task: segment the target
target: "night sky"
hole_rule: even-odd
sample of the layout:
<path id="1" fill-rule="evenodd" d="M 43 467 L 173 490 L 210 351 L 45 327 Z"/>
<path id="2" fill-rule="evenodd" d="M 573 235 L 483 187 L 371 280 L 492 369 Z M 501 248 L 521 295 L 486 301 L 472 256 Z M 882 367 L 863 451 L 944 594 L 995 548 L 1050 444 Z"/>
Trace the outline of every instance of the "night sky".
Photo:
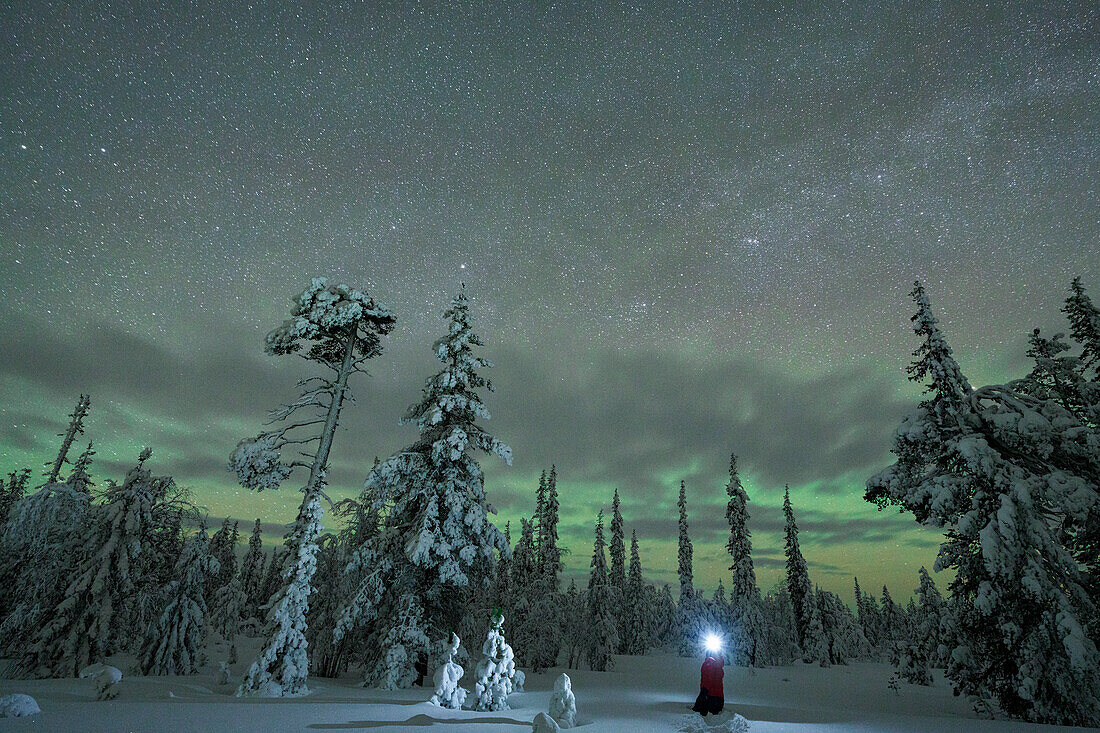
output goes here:
<path id="1" fill-rule="evenodd" d="M 263 518 L 276 542 L 301 499 L 292 480 L 277 493 L 249 494 L 224 470 L 228 454 L 307 373 L 299 358 L 264 356 L 263 335 L 287 316 L 290 298 L 321 274 L 364 289 L 393 308 L 400 321 L 345 410 L 329 479 L 337 497 L 356 494 L 373 459 L 410 443 L 416 430 L 397 421 L 437 365 L 428 347 L 442 331 L 441 309 L 464 281 L 493 368 L 489 429 L 515 449 L 512 468 L 485 457 L 487 490 L 503 521 L 530 514 L 539 471 L 557 463 L 569 570 L 587 573 L 594 516 L 618 487 L 651 580 L 675 581 L 676 491 L 686 479 L 698 585 L 712 589 L 726 569 L 724 487 L 730 451 L 739 454 L 749 495 L 757 572 L 765 589 L 781 576 L 783 485 L 789 482 L 813 581 L 850 599 L 851 577 L 908 598 L 921 565 L 932 566 L 939 535 L 862 501 L 864 479 L 889 462 L 890 436 L 919 393 L 903 373 L 916 342 L 909 326 L 911 281 L 923 279 L 966 375 L 977 385 L 1023 375 L 1025 334 L 1033 327 L 1065 329 L 1058 309 L 1074 274 L 1100 297 L 1100 14 L 1095 3 L 992 4 L 915 2 L 847 3 L 829 10 L 709 3 L 488 3 L 480 10 L 449 3 L 310 4 L 297 11 L 226 3 L 47 3 L 3 2 L 0 33 L 0 471 L 39 466 L 56 452 L 58 433 L 81 390 L 93 398 L 87 436 L 97 444 L 96 480 L 121 479 L 142 445 L 153 446 L 153 468 L 190 487 L 212 517 Z"/>

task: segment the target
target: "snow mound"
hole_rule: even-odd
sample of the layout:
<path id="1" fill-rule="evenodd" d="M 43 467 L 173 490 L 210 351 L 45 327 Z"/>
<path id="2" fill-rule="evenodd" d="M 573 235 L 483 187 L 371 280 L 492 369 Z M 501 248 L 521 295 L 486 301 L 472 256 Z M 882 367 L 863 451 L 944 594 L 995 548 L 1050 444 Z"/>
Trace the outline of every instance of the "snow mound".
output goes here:
<path id="1" fill-rule="evenodd" d="M 546 713 L 539 712 L 534 718 L 532 726 L 532 733 L 560 733 L 561 727 Z"/>
<path id="2" fill-rule="evenodd" d="M 25 694 L 14 693 L 0 698 L 0 718 L 17 717 L 22 717 L 36 714 L 41 712 L 40 708 L 35 699 Z"/>
<path id="3" fill-rule="evenodd" d="M 115 698 L 118 693 L 118 684 L 123 678 L 121 671 L 115 667 L 98 663 L 84 667 L 79 673 L 80 679 L 90 678 L 94 681 L 98 700 L 106 700 Z"/>
<path id="4" fill-rule="evenodd" d="M 742 716 L 727 710 L 719 714 L 705 717 L 698 715 L 689 715 L 679 729 L 684 733 L 748 733 L 750 726 L 748 720 Z"/>

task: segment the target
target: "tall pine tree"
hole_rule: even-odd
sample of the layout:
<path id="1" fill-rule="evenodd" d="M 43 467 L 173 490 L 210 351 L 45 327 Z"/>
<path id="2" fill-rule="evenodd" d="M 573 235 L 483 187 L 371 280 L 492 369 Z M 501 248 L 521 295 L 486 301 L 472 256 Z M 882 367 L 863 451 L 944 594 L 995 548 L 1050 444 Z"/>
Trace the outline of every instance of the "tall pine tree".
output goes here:
<path id="1" fill-rule="evenodd" d="M 807 631 L 812 610 L 811 606 L 814 599 L 806 562 L 801 552 L 798 537 L 799 532 L 790 500 L 788 485 L 785 489 L 783 508 L 785 520 L 785 550 L 787 585 L 791 600 L 800 648 L 807 652 Z"/>

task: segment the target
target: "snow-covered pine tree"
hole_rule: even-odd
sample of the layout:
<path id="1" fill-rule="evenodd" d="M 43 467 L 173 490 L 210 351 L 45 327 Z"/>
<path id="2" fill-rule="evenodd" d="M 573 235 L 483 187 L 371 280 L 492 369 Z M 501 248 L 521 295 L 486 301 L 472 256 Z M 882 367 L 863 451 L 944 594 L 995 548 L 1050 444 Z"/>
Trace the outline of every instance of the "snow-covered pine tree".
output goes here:
<path id="1" fill-rule="evenodd" d="M 260 592 L 263 582 L 264 558 L 262 543 L 262 532 L 260 519 L 257 518 L 249 540 L 248 547 L 242 561 L 240 575 L 246 598 L 244 613 L 245 618 L 259 617 L 258 607 L 262 601 L 259 598 Z"/>
<path id="2" fill-rule="evenodd" d="M 912 512 L 920 523 L 945 530 L 935 569 L 954 568 L 948 619 L 953 646 L 946 672 L 957 691 L 994 703 L 1007 715 L 1045 723 L 1095 725 L 1100 722 L 1100 655 L 1083 622 L 1096 611 L 1083 586 L 1081 572 L 1069 549 L 1062 544 L 1061 526 L 1083 523 L 1096 502 L 1095 479 L 1085 467 L 1095 462 L 1096 444 L 1087 428 L 1055 400 L 1042 400 L 999 385 L 972 390 L 939 330 L 924 289 L 918 281 L 911 293 L 919 309 L 913 318 L 915 331 L 923 339 L 908 370 L 913 381 L 928 381 L 927 396 L 903 421 L 892 448 L 898 462 L 868 480 L 867 498 L 881 506 L 897 504 Z"/>
<path id="3" fill-rule="evenodd" d="M 85 559 L 80 562 L 61 599 L 48 615 L 19 662 L 22 673 L 43 677 L 75 676 L 79 670 L 91 663 L 123 649 L 128 639 L 123 635 L 130 630 L 126 600 L 131 597 L 135 581 L 130 570 L 142 550 L 141 539 L 150 520 L 154 498 L 162 489 L 158 485 L 171 480 L 167 478 L 154 478 L 144 464 L 152 452 L 146 447 L 140 454 L 138 464 L 129 471 L 122 485 L 108 487 L 105 505 L 97 511 L 98 519 L 89 529 L 82 552 Z"/>
<path id="4" fill-rule="evenodd" d="M 45 464 L 46 470 L 44 474 L 48 485 L 59 481 L 60 473 L 64 465 L 68 462 L 67 455 L 76 436 L 84 433 L 84 422 L 90 406 L 90 396 L 81 394 L 73 411 L 70 415 L 70 420 L 65 432 L 58 434 L 63 440 L 57 456 L 54 461 Z"/>
<path id="5" fill-rule="evenodd" d="M 806 599 L 812 599 L 813 589 L 809 578 L 807 564 L 801 552 L 798 537 L 798 529 L 790 500 L 788 485 L 785 489 L 783 508 L 785 520 L 785 550 L 787 583 L 792 605 L 800 647 L 808 654 L 813 653 L 806 645 L 806 633 L 811 606 Z"/>
<path id="6" fill-rule="evenodd" d="M 295 401 L 270 412 L 269 424 L 282 423 L 281 427 L 262 433 L 254 439 L 241 441 L 228 463 L 244 487 L 258 491 L 277 488 L 296 467 L 309 470 L 296 523 L 286 538 L 288 560 L 283 570 L 284 587 L 273 600 L 269 616 L 268 641 L 237 691 L 237 695 L 292 696 L 307 694 L 308 659 L 304 634 L 322 514 L 320 500 L 324 493 L 329 457 L 344 400 L 350 396 L 348 382 L 354 373 L 365 373 L 365 362 L 381 353 L 381 337 L 392 330 L 396 319 L 387 307 L 362 292 L 342 284 L 330 286 L 326 278 L 317 278 L 294 300 L 290 318 L 266 336 L 265 351 L 272 355 L 289 355 L 303 351 L 302 358 L 330 372 L 298 382 L 302 392 Z M 284 447 L 307 446 L 301 456 L 284 463 L 281 457 Z"/>
<path id="7" fill-rule="evenodd" d="M 821 614 L 824 634 L 828 644 L 828 656 L 831 664 L 847 664 L 848 659 L 861 657 L 869 654 L 869 646 L 855 617 L 839 597 L 830 592 L 818 589 L 817 594 L 817 601 Z"/>
<path id="8" fill-rule="evenodd" d="M 208 552 L 208 540 L 205 531 L 201 531 L 185 545 L 176 567 L 176 578 L 167 589 L 168 603 L 159 618 L 146 631 L 140 654 L 140 666 L 144 675 L 188 675 L 196 673 L 203 662 L 204 650 L 203 644 L 207 621 L 207 608 L 204 597 L 206 577 L 218 571 L 218 561 Z"/>
<path id="9" fill-rule="evenodd" d="M 680 584 L 680 595 L 678 605 L 678 653 L 682 656 L 694 656 L 697 650 L 698 639 L 693 635 L 699 610 L 693 583 L 693 548 L 688 532 L 685 483 L 682 479 L 678 501 L 679 522 L 678 529 L 678 573 Z"/>
<path id="10" fill-rule="evenodd" d="M 651 644 L 651 627 L 653 612 L 650 602 L 650 596 L 646 592 L 641 563 L 636 531 L 632 531 L 629 571 L 624 597 L 625 612 L 621 635 L 625 641 L 621 646 L 622 653 L 633 655 L 644 655 Z"/>
<path id="11" fill-rule="evenodd" d="M 586 596 L 586 603 L 588 611 L 588 627 L 586 631 L 585 657 L 593 671 L 608 671 L 613 663 L 612 655 L 619 646 L 619 636 L 615 618 L 615 591 L 609 580 L 605 554 L 605 543 L 603 529 L 603 512 L 601 508 L 596 525 L 591 571 Z"/>
<path id="12" fill-rule="evenodd" d="M 479 711 L 497 711 L 509 709 L 507 698 L 512 691 L 515 668 L 512 649 L 505 640 L 503 633 L 504 616 L 498 610 L 493 617 L 489 632 L 482 648 L 482 657 L 477 666 L 476 673 L 475 693 L 476 697 L 475 709 Z"/>
<path id="13" fill-rule="evenodd" d="M 747 508 L 748 497 L 739 476 L 736 454 L 731 453 L 729 471 L 730 479 L 726 487 L 728 498 L 726 515 L 730 528 L 730 537 L 726 546 L 732 561 L 730 569 L 733 575 L 729 596 L 729 614 L 732 625 L 731 649 L 729 654 L 732 663 L 741 666 L 757 666 L 762 663 L 757 658 L 756 650 L 764 634 L 764 617 L 752 559 L 751 534 L 747 526 L 749 515 Z"/>
<path id="14" fill-rule="evenodd" d="M 625 597 L 626 585 L 626 553 L 624 527 L 618 490 L 615 488 L 612 505 L 612 516 L 610 524 L 610 541 L 609 548 L 610 564 L 608 577 L 616 596 L 616 626 L 620 631 L 624 630 L 629 610 Z M 624 654 L 626 641 L 624 633 L 620 633 L 620 643 L 616 653 Z"/>
<path id="15" fill-rule="evenodd" d="M 335 630 L 336 640 L 361 623 L 377 618 L 388 624 L 393 617 L 386 609 L 387 599 L 406 593 L 415 595 L 424 612 L 425 628 L 438 637 L 459 625 L 469 586 L 489 586 L 498 554 L 507 556 L 510 552 L 503 535 L 488 519 L 493 510 L 485 497 L 483 473 L 473 454 L 479 450 L 511 464 L 511 448 L 482 429 L 477 421 L 489 419 L 489 412 L 479 396 L 479 390 L 493 387 L 479 371 L 492 365 L 473 350 L 483 342 L 471 329 L 468 300 L 464 290 L 455 297 L 443 315 L 448 321 L 448 333 L 435 342 L 433 350 L 444 367 L 426 382 L 421 401 L 409 407 L 404 421 L 416 424 L 421 437 L 409 447 L 381 462 L 368 476 L 364 487 L 373 493 L 375 506 L 388 508 L 379 532 L 354 552 L 347 572 L 363 569 L 369 573 L 347 605 Z"/>

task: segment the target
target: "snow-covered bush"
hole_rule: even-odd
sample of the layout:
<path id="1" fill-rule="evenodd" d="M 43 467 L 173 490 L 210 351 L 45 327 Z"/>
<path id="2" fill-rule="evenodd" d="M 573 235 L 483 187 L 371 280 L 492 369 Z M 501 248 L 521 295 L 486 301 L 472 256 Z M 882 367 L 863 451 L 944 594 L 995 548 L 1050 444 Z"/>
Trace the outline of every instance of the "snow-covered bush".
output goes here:
<path id="1" fill-rule="evenodd" d="M 525 691 L 526 674 L 520 669 L 515 669 L 513 679 L 513 692 L 517 692 L 521 693 Z"/>
<path id="2" fill-rule="evenodd" d="M 532 721 L 532 733 L 556 733 L 562 729 L 555 720 L 545 713 L 539 712 Z"/>
<path id="3" fill-rule="evenodd" d="M 114 699 L 119 693 L 119 684 L 123 678 L 121 671 L 115 667 L 96 662 L 81 669 L 78 676 L 82 679 L 91 679 L 99 701 Z"/>
<path id="4" fill-rule="evenodd" d="M 7 718 L 24 717 L 42 712 L 34 698 L 25 694 L 16 693 L 0 697 L 0 718 Z"/>
<path id="5" fill-rule="evenodd" d="M 451 709 L 461 709 L 469 692 L 458 685 L 464 673 L 463 668 L 453 661 L 461 642 L 456 634 L 452 633 L 444 663 L 436 670 L 433 679 L 435 686 L 435 691 L 430 700 L 432 704 Z"/>
<path id="6" fill-rule="evenodd" d="M 479 711 L 496 711 L 509 709 L 506 698 L 513 690 L 513 680 L 515 668 L 513 650 L 505 641 L 502 629 L 504 619 L 502 614 L 497 613 L 493 618 L 491 627 L 482 648 L 482 658 L 476 668 L 477 678 L 475 689 L 477 699 L 475 709 Z"/>
<path id="7" fill-rule="evenodd" d="M 571 688 L 571 680 L 567 674 L 563 673 L 555 680 L 554 691 L 550 699 L 549 708 L 549 714 L 562 729 L 573 728 L 576 724 L 576 703 L 574 694 Z"/>

